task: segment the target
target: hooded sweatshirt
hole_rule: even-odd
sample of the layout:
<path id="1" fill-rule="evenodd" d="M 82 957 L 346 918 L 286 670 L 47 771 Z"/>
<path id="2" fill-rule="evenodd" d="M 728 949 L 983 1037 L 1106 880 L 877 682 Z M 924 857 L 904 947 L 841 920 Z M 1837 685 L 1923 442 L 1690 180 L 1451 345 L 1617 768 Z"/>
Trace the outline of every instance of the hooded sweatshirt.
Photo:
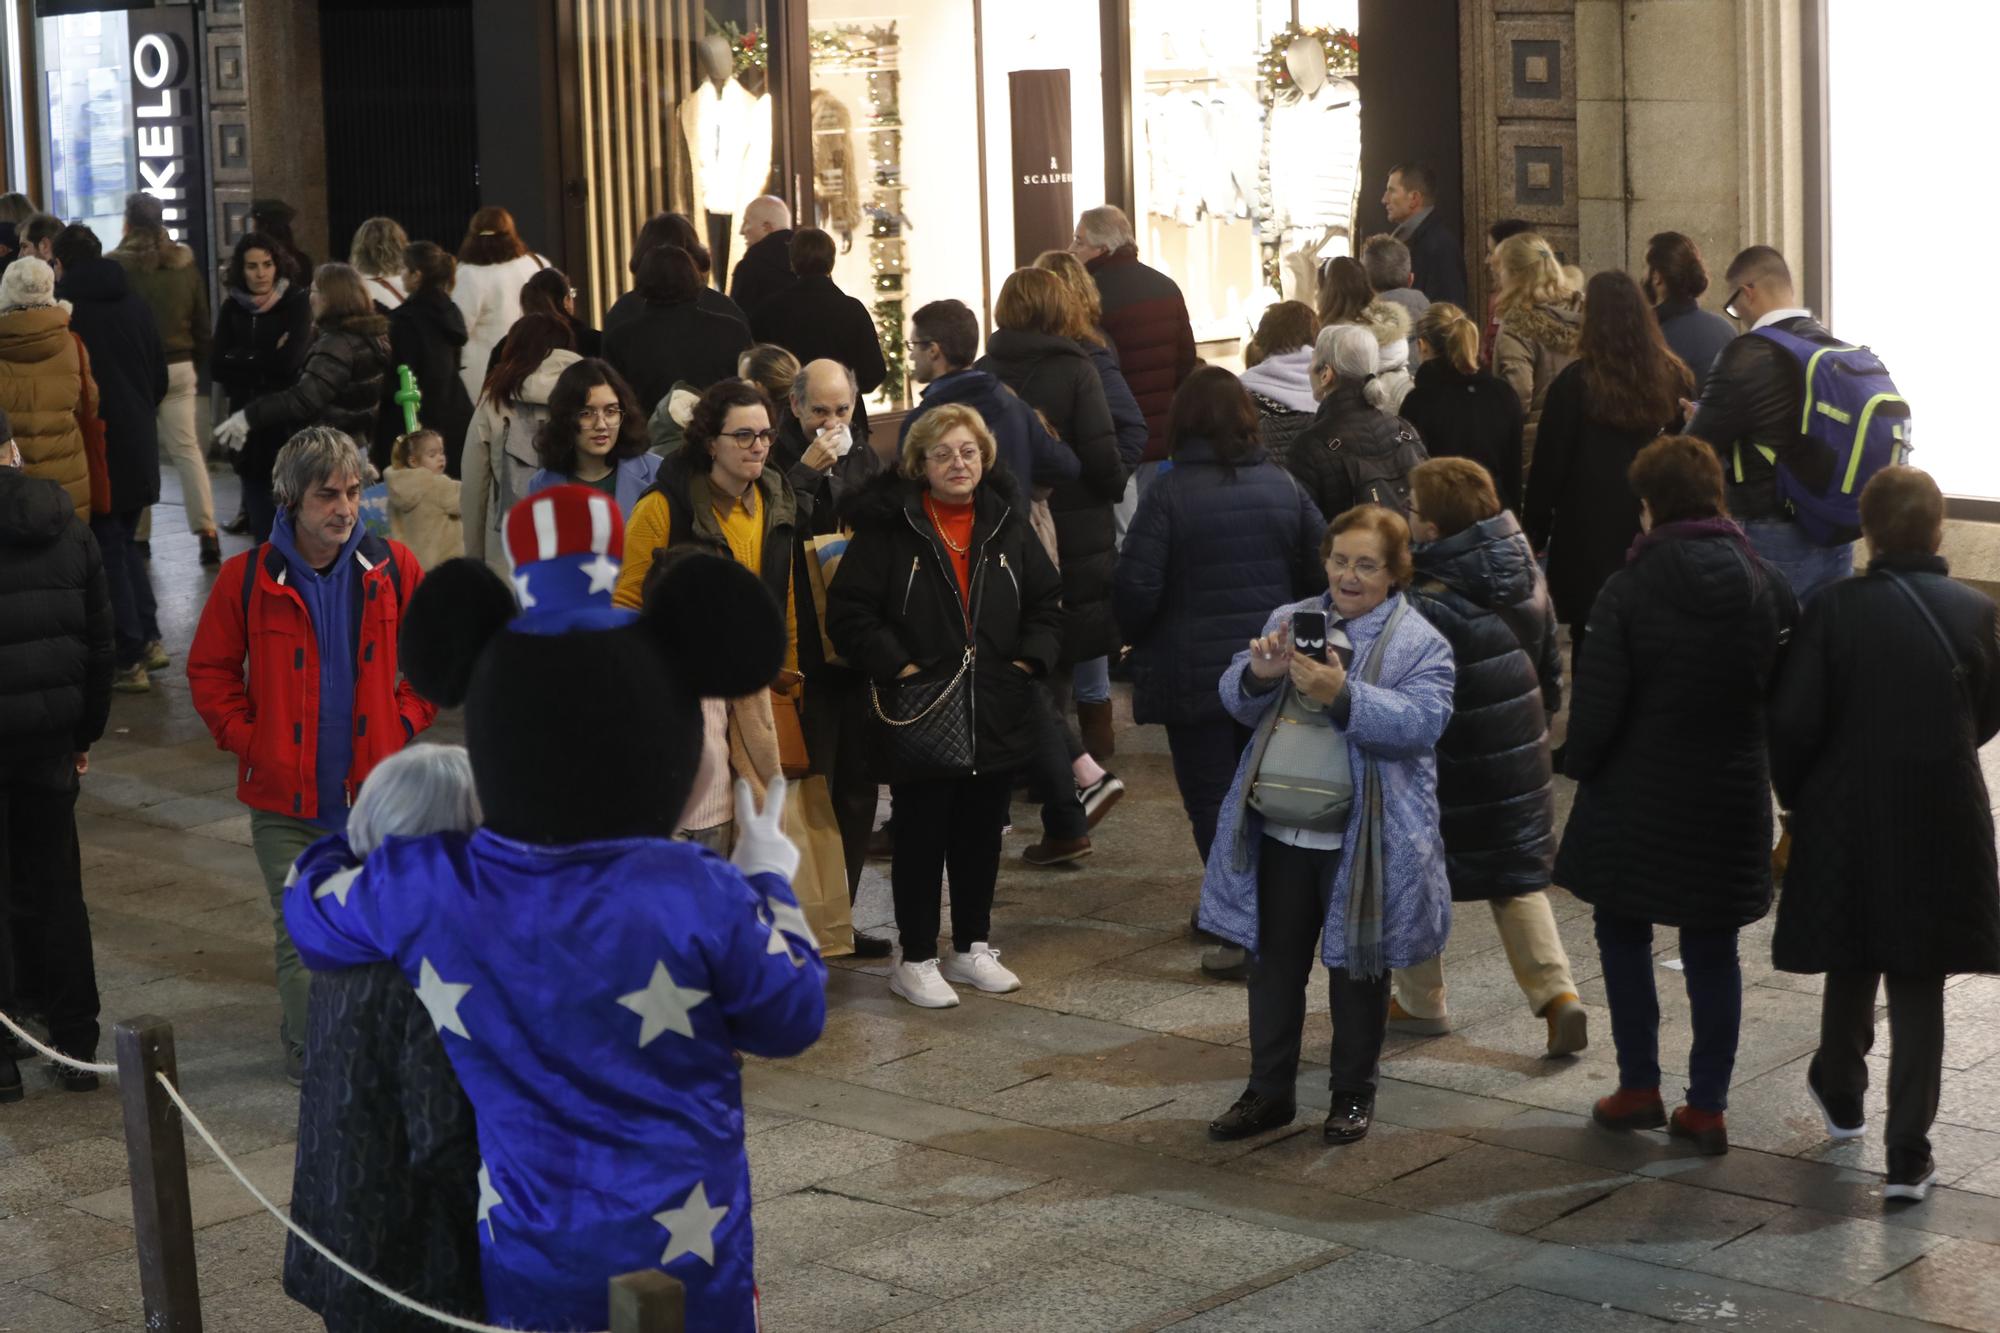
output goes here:
<path id="1" fill-rule="evenodd" d="M 358 637 L 360 566 L 353 556 L 366 528 L 357 521 L 337 556 L 324 573 L 307 563 L 296 547 L 292 514 L 281 507 L 272 526 L 271 541 L 288 563 L 287 582 L 304 601 L 314 628 L 319 670 L 316 770 L 315 776 L 319 815 L 313 822 L 335 833 L 345 830 L 350 801 L 345 782 L 352 763 L 356 665 L 354 659 Z"/>
<path id="2" fill-rule="evenodd" d="M 1318 404 L 1312 390 L 1310 370 L 1314 349 L 1309 345 L 1271 356 L 1243 372 L 1239 380 L 1246 391 L 1257 393 L 1291 410 L 1306 413 L 1316 412 Z"/>

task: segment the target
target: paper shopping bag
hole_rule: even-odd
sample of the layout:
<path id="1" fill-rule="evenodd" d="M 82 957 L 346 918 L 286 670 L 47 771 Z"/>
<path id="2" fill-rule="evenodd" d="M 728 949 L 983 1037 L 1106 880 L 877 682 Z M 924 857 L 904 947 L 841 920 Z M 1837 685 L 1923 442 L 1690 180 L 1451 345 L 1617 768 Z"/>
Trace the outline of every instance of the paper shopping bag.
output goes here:
<path id="1" fill-rule="evenodd" d="M 843 848 L 825 776 L 813 775 L 789 781 L 782 826 L 801 854 L 800 866 L 791 884 L 823 957 L 843 956 L 853 953 L 853 937 Z"/>

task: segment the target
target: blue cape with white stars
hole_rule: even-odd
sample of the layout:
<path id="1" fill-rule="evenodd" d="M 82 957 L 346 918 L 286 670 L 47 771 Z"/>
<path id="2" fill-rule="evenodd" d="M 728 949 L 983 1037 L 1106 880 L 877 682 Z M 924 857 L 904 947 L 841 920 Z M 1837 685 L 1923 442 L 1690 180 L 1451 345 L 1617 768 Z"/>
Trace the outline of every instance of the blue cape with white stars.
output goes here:
<path id="1" fill-rule="evenodd" d="M 825 969 L 789 884 L 776 874 L 747 877 L 719 856 L 694 844 L 640 838 L 554 846 L 530 845 L 483 832 L 389 839 L 360 866 L 342 836 L 320 840 L 299 858 L 284 917 L 305 966 L 324 971 L 392 959 L 419 991 L 476 1113 L 481 1157 L 479 1224 L 488 1318 L 534 1331 L 606 1328 L 609 1277 L 658 1266 L 686 1284 L 688 1328 L 726 1333 L 757 1328 L 749 1181 L 736 1050 L 773 1058 L 797 1054 L 818 1038 L 825 1020 Z"/>

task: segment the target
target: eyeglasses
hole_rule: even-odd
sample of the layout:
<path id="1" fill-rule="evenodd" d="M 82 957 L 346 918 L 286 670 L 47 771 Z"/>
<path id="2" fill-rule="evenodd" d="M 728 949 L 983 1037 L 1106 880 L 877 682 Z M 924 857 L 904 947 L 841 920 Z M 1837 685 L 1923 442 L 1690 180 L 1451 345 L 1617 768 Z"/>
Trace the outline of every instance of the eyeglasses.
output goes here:
<path id="1" fill-rule="evenodd" d="M 1370 558 L 1351 560 L 1343 555 L 1335 554 L 1328 561 L 1329 569 L 1338 575 L 1350 572 L 1363 579 L 1372 579 L 1383 573 L 1387 567 L 1381 562 Z"/>
<path id="2" fill-rule="evenodd" d="M 977 444 L 969 444 L 956 449 L 946 446 L 938 446 L 927 450 L 924 456 L 928 463 L 940 466 L 949 465 L 954 459 L 966 463 L 978 463 L 981 458 L 981 450 Z"/>
<path id="3" fill-rule="evenodd" d="M 577 418 L 579 425 L 586 426 L 595 424 L 616 425 L 622 421 L 622 408 L 615 404 L 601 409 L 587 408 L 578 411 Z"/>
<path id="4" fill-rule="evenodd" d="M 924 348 L 937 345 L 934 340 L 924 340 L 912 339 L 906 341 L 904 345 L 907 352 L 914 353 Z"/>
<path id="5" fill-rule="evenodd" d="M 1744 316 L 1737 310 L 1737 302 L 1747 290 L 1750 284 L 1744 284 L 1733 289 L 1724 305 L 1724 312 L 1733 319 L 1740 319 Z"/>
<path id="6" fill-rule="evenodd" d="M 744 428 L 736 431 L 722 433 L 718 438 L 731 441 L 739 448 L 747 450 L 759 444 L 768 445 L 773 444 L 777 432 L 773 429 L 755 430 Z"/>

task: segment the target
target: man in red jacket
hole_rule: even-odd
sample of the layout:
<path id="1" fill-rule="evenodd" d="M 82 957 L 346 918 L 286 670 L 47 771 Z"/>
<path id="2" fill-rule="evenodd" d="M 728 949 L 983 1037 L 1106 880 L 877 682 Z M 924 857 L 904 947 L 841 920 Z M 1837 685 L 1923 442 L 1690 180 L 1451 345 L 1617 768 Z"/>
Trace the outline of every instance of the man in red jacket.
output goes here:
<path id="1" fill-rule="evenodd" d="M 186 665 L 195 707 L 221 747 L 239 758 L 238 798 L 250 807 L 253 846 L 273 907 L 276 972 L 283 1009 L 282 1037 L 288 1076 L 296 1085 L 302 1076 L 309 978 L 284 926 L 281 901 L 294 859 L 319 837 L 344 831 L 349 807 L 370 770 L 432 722 L 437 710 L 399 679 L 397 649 L 402 609 L 422 577 L 417 558 L 401 544 L 369 535 L 359 519 L 364 460 L 352 438 L 329 427 L 308 427 L 281 449 L 273 473 L 273 497 L 280 508 L 268 543 L 225 562 L 205 606 Z"/>

